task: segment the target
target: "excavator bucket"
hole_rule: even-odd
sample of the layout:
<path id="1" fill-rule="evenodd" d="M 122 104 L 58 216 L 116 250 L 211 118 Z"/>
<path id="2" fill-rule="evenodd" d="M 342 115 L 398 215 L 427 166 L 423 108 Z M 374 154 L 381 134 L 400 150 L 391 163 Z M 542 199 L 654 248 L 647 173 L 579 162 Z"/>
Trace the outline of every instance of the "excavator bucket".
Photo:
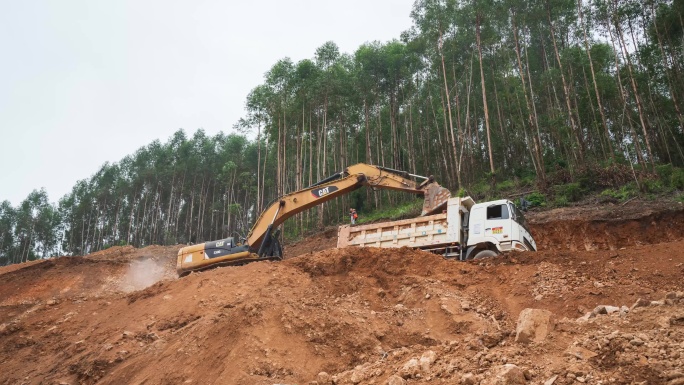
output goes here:
<path id="1" fill-rule="evenodd" d="M 446 209 L 448 200 L 451 196 L 451 192 L 447 189 L 435 182 L 427 184 L 424 188 L 424 203 L 421 217 L 438 213 Z"/>

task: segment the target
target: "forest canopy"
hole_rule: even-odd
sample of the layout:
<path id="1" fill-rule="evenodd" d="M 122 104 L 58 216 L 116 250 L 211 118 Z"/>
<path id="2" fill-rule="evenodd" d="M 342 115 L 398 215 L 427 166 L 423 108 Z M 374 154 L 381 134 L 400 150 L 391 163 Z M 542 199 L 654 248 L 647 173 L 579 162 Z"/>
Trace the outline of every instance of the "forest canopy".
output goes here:
<path id="1" fill-rule="evenodd" d="M 342 53 L 334 42 L 323 43 L 310 58 L 296 62 L 286 57 L 274 64 L 246 99 L 246 114 L 236 125 L 236 133 L 208 136 L 200 129 L 190 136 L 181 129 L 164 142 L 154 141 L 116 163 L 104 164 L 92 177 L 80 181 L 56 204 L 50 203 L 46 190 L 36 190 L 15 208 L 7 201 L 0 203 L 0 265 L 59 255 L 84 254 L 112 246 L 188 243 L 245 235 L 256 215 L 277 196 L 301 189 L 356 162 L 376 164 L 423 175 L 431 174 L 452 191 L 470 191 L 483 182 L 491 188 L 506 180 L 526 180 L 543 190 L 559 181 L 574 182 L 589 169 L 620 171 L 640 186 L 643 176 L 659 172 L 675 188 L 684 189 L 684 115 L 684 40 L 684 0 L 578 0 L 417 0 L 411 14 L 414 25 L 391 42 L 368 42 L 351 53 Z M 365 210 L 412 198 L 360 190 L 349 196 L 301 214 L 286 224 L 294 234 L 338 220 L 350 205 Z"/>

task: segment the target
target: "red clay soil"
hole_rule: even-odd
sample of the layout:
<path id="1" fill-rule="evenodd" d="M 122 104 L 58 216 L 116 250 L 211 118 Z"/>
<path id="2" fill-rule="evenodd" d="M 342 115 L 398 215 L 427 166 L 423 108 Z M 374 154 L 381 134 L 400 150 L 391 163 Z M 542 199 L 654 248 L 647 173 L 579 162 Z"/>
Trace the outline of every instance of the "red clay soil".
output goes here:
<path id="1" fill-rule="evenodd" d="M 426 252 L 408 249 L 334 249 L 303 253 L 280 262 L 261 262 L 194 273 L 180 279 L 170 276 L 178 247 L 125 248 L 85 257 L 60 258 L 16 269 L 0 270 L 0 384 L 460 384 L 543 384 L 557 376 L 552 384 L 682 384 L 684 375 L 684 239 L 681 234 L 682 209 L 617 220 L 594 218 L 565 227 L 562 234 L 554 234 L 530 215 L 534 235 L 545 241 L 542 251 L 471 262 L 454 262 Z M 527 344 L 515 341 L 516 321 L 523 308 L 545 309 L 552 313 L 551 333 L 545 339 Z M 578 320 L 599 305 L 630 306 L 639 300 L 649 306 Z M 512 365 L 521 373 L 516 381 L 497 376 Z M 146 285 L 149 271 L 156 271 L 157 282 L 142 290 L 135 290 L 136 284 Z M 316 246 L 335 238 L 324 234 L 312 241 Z M 666 236 L 661 243 L 655 235 L 659 227 Z M 586 238 L 599 247 L 586 251 Z M 600 244 L 606 233 L 613 238 Z M 559 239 L 570 239 L 554 248 Z M 607 233 L 595 230 L 598 223 Z M 562 225 L 549 221 L 546 227 Z"/>

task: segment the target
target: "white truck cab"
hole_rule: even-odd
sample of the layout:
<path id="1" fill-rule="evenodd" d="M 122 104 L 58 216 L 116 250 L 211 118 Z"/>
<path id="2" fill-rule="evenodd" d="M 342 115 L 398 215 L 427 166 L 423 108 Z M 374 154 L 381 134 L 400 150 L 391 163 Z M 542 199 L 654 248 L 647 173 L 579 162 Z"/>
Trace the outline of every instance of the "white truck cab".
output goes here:
<path id="1" fill-rule="evenodd" d="M 523 213 L 509 200 L 498 200 L 473 205 L 470 210 L 469 217 L 465 223 L 467 227 L 466 254 L 465 259 L 480 258 L 503 252 L 515 250 L 520 251 L 537 251 L 536 243 L 531 235 Z"/>

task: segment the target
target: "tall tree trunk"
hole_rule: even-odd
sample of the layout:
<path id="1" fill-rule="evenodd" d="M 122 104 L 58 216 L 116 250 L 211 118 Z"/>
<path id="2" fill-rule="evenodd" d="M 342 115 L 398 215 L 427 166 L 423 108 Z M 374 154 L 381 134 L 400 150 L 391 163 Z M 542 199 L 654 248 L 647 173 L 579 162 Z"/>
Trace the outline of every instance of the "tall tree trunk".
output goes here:
<path id="1" fill-rule="evenodd" d="M 490 127 L 486 90 L 482 58 L 481 35 L 481 16 L 478 12 L 476 23 L 476 39 L 478 52 L 478 56 L 480 68 L 481 82 L 483 105 L 486 129 L 488 150 L 490 167 L 492 188 L 496 188 L 496 179 L 494 163 L 491 140 Z"/>
<path id="2" fill-rule="evenodd" d="M 556 41 L 555 34 L 555 29 L 551 17 L 551 8 L 548 0 L 546 1 L 547 8 L 547 13 L 552 41 L 555 55 L 558 64 L 562 82 L 569 121 L 572 130 L 575 136 L 578 145 L 579 157 L 580 162 L 584 162 L 584 142 L 582 139 L 582 135 L 573 115 L 573 110 L 570 99 L 570 92 L 568 84 L 566 80 L 562 63 Z"/>

